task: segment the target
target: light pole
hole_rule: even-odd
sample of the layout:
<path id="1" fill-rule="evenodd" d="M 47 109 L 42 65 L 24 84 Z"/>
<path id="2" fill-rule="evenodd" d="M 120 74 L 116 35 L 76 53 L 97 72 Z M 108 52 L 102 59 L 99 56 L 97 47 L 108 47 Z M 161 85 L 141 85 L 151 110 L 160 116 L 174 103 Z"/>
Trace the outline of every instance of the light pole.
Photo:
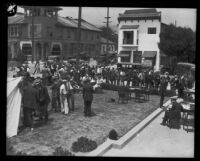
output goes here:
<path id="1" fill-rule="evenodd" d="M 33 64 L 35 54 L 34 53 L 34 10 L 32 6 L 32 26 L 31 24 L 32 28 L 31 27 L 32 31 L 31 29 L 32 42 L 32 62 Z"/>
<path id="2" fill-rule="evenodd" d="M 81 34 L 81 7 L 79 7 L 78 16 L 78 22 L 77 37 L 77 50 L 78 48 L 77 55 L 77 61 L 76 59 L 77 63 L 77 66 L 79 66 L 79 60 L 81 49 L 80 48 Z"/>

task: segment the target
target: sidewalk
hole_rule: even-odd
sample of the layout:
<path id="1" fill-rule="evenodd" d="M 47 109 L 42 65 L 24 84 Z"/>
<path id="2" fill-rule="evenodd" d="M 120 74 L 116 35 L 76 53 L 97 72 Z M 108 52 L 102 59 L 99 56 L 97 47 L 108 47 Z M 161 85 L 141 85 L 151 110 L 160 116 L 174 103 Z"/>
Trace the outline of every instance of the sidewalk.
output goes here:
<path id="1" fill-rule="evenodd" d="M 144 129 L 134 138 L 124 147 L 125 148 L 119 149 L 112 148 L 102 156 L 132 157 L 194 157 L 194 132 L 188 132 L 188 133 L 181 127 L 182 128 L 178 130 L 176 129 L 170 129 L 166 126 L 161 126 L 160 124 L 164 115 L 164 111 Z"/>

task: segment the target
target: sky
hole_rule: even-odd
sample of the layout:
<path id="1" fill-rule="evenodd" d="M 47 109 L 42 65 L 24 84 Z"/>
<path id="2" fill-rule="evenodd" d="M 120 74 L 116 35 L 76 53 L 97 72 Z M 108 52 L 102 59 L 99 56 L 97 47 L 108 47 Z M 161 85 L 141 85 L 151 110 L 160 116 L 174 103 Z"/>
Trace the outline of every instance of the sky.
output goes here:
<path id="1" fill-rule="evenodd" d="M 185 27 L 189 27 L 190 28 L 194 31 L 196 31 L 196 20 L 197 16 L 196 15 L 197 11 L 196 9 L 178 8 L 157 8 L 156 7 L 157 11 L 161 11 L 161 21 L 166 24 L 175 23 L 175 20 L 177 26 Z M 82 19 L 83 19 L 97 26 L 97 27 L 106 26 L 106 21 L 105 17 L 107 16 L 107 8 L 105 7 L 82 7 Z M 120 13 L 124 13 L 125 10 L 138 9 L 143 9 L 141 8 L 114 8 L 110 7 L 109 10 L 109 17 L 112 17 L 108 20 L 112 22 L 108 25 L 116 31 L 117 29 L 118 20 L 117 19 Z M 60 7 L 64 10 L 59 11 L 59 15 L 63 17 L 67 17 L 67 16 L 75 18 L 78 18 L 78 7 Z M 18 10 L 22 11 L 21 9 Z"/>

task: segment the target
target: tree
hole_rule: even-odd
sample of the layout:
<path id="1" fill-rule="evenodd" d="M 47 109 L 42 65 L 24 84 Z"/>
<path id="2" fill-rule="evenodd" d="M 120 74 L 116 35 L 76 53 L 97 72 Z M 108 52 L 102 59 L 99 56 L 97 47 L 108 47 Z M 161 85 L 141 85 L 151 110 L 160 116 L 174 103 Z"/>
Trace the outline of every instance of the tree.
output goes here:
<path id="1" fill-rule="evenodd" d="M 103 26 L 99 28 L 102 30 L 101 35 L 102 37 L 107 38 L 108 35 L 108 39 L 113 42 L 117 43 L 118 41 L 118 36 L 109 26 L 108 30 L 107 27 Z"/>
<path id="2" fill-rule="evenodd" d="M 160 35 L 160 40 L 159 47 L 166 55 L 171 57 L 174 56 L 177 58 L 177 61 L 182 61 L 187 62 L 194 63 L 195 59 L 196 41 L 196 32 L 192 31 L 190 28 L 176 27 L 175 25 L 171 24 L 169 25 L 165 25 L 162 29 Z"/>

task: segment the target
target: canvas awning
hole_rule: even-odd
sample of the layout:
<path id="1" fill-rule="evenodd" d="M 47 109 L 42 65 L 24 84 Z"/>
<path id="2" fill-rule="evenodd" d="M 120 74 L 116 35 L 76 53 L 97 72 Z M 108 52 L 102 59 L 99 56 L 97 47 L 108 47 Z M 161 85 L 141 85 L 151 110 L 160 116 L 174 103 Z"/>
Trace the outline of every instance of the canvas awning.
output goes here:
<path id="1" fill-rule="evenodd" d="M 158 51 L 144 51 L 144 52 L 142 56 L 144 58 L 152 58 L 156 56 L 157 52 Z"/>
<path id="2" fill-rule="evenodd" d="M 27 47 L 32 47 L 32 41 L 20 41 L 20 48 L 21 50 L 23 45 L 23 47 L 27 46 L 25 47 L 29 46 Z"/>
<path id="3" fill-rule="evenodd" d="M 131 53 L 131 51 L 127 50 L 129 51 L 124 50 L 123 51 L 119 51 L 121 52 L 116 56 L 121 57 L 129 57 Z"/>
<path id="4" fill-rule="evenodd" d="M 123 26 L 119 29 L 136 29 L 140 26 L 138 25 L 121 25 Z"/>
<path id="5" fill-rule="evenodd" d="M 127 54 L 119 54 L 116 56 L 121 57 L 129 57 L 131 55 Z"/>

